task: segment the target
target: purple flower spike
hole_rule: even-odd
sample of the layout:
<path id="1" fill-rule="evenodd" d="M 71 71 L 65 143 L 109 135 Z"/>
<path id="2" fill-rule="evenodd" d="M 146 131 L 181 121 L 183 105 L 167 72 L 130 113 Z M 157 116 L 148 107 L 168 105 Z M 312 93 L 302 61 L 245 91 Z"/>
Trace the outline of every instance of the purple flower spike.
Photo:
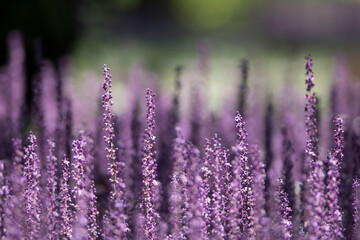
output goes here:
<path id="1" fill-rule="evenodd" d="M 316 106 L 316 100 L 315 93 L 310 91 L 314 88 L 312 65 L 313 67 L 312 58 L 308 57 L 304 57 L 307 61 L 305 65 L 307 78 L 306 79 L 307 90 L 305 106 L 305 117 L 306 131 L 308 140 L 306 142 L 307 145 L 306 152 L 307 155 L 312 162 L 316 161 L 318 157 L 318 131 L 317 127 Z"/>
<path id="2" fill-rule="evenodd" d="M 158 239 L 157 232 L 157 220 L 159 217 L 156 206 L 157 205 L 156 200 L 157 196 L 156 195 L 159 187 L 156 178 L 157 163 L 154 157 L 156 153 L 154 149 L 155 145 L 155 137 L 154 133 L 155 123 L 155 105 L 154 100 L 155 94 L 149 89 L 147 89 L 146 100 L 147 98 L 147 128 L 145 129 L 145 133 L 143 141 L 142 173 L 143 179 L 143 211 L 145 219 L 144 226 L 145 235 L 148 240 Z"/>
<path id="3" fill-rule="evenodd" d="M 90 185 L 89 173 L 85 172 L 86 162 L 86 156 L 87 142 L 82 131 L 79 138 L 73 141 L 72 147 L 73 155 L 73 164 L 72 177 L 75 183 L 72 192 L 74 203 L 74 211 L 75 215 L 74 222 L 74 239 L 84 239 L 88 237 L 88 217 L 89 207 L 88 202 L 90 199 L 90 195 L 89 191 Z"/>
<path id="4" fill-rule="evenodd" d="M 62 175 L 60 193 L 60 198 L 61 206 L 60 204 L 61 221 L 62 219 L 61 226 L 61 235 L 62 239 L 70 240 L 72 237 L 73 228 L 72 223 L 73 221 L 71 209 L 70 210 L 71 204 L 71 199 L 69 191 L 70 189 L 69 183 L 70 175 L 70 163 L 68 157 L 67 159 L 65 155 L 64 156 L 62 164 Z"/>
<path id="5" fill-rule="evenodd" d="M 9 199 L 9 186 L 6 180 L 5 175 L 5 171 L 4 162 L 2 159 L 0 162 L 0 239 L 5 239 L 9 236 L 7 236 L 7 231 L 5 222 L 9 216 L 8 216 L 6 211 L 5 209 Z"/>
<path id="6" fill-rule="evenodd" d="M 202 214 L 201 214 L 203 219 L 202 223 L 201 234 L 201 239 L 207 240 L 209 237 L 208 230 L 210 229 L 211 219 L 211 208 L 210 187 L 210 178 L 212 174 L 211 169 L 211 154 L 213 150 L 212 150 L 210 142 L 208 139 L 205 139 L 205 154 L 204 161 L 203 165 L 201 169 L 202 177 L 202 182 L 200 188 L 201 196 Z"/>
<path id="7" fill-rule="evenodd" d="M 90 193 L 89 212 L 90 210 L 89 217 L 88 231 L 89 233 L 89 239 L 93 240 L 97 239 L 98 235 L 99 235 L 98 230 L 97 217 L 99 213 L 96 207 L 96 200 L 97 202 L 96 194 L 96 190 L 94 182 L 92 180 L 90 187 Z"/>
<path id="8" fill-rule="evenodd" d="M 55 155 L 55 145 L 54 141 L 49 139 L 47 142 L 48 144 L 48 152 L 46 157 L 47 163 L 47 188 L 46 186 L 47 193 L 47 197 L 45 200 L 47 210 L 46 223 L 47 230 L 46 235 L 46 239 L 53 240 L 57 239 L 57 226 L 58 222 L 57 221 L 58 215 L 57 192 L 56 194 L 57 186 L 56 170 L 57 168 L 57 159 Z"/>
<path id="9" fill-rule="evenodd" d="M 292 225 L 291 208 L 289 205 L 288 195 L 287 194 L 284 190 L 284 183 L 283 179 L 279 179 L 279 188 L 276 196 L 279 206 L 280 219 L 281 235 L 281 239 L 288 240 L 292 239 Z"/>
<path id="10" fill-rule="evenodd" d="M 222 214 L 224 223 L 225 239 L 228 239 L 230 230 L 230 217 L 229 219 L 230 208 L 229 210 L 230 205 L 231 187 L 231 164 L 229 161 L 229 150 L 225 148 L 223 148 L 222 153 L 222 162 L 221 162 L 224 168 L 223 179 L 223 191 Z"/>
<path id="11" fill-rule="evenodd" d="M 129 229 L 127 221 L 128 221 L 128 216 L 126 210 L 127 206 L 125 196 L 125 184 L 122 178 L 124 173 L 123 168 L 124 170 L 124 163 L 122 159 L 118 163 L 117 161 L 115 172 L 117 176 L 116 191 L 111 191 L 109 198 L 109 207 L 105 214 L 103 221 L 103 228 L 104 232 L 103 235 L 104 239 L 124 239 L 124 240 L 128 238 Z M 108 171 L 109 175 L 111 173 L 111 169 L 109 167 Z"/>
<path id="12" fill-rule="evenodd" d="M 338 116 L 334 119 L 335 128 L 334 138 L 335 146 L 333 152 L 334 153 L 330 153 L 328 165 L 328 169 L 327 176 L 328 174 L 327 196 L 326 194 L 328 210 L 327 211 L 327 222 L 330 228 L 329 235 L 330 238 L 339 239 L 345 238 L 342 233 L 343 229 L 342 222 L 342 211 L 341 213 L 338 200 L 340 180 L 339 168 L 342 161 L 343 153 L 342 154 L 343 144 L 343 130 L 342 126 L 343 120 Z"/>
<path id="13" fill-rule="evenodd" d="M 212 213 L 213 211 L 212 226 L 213 226 L 212 235 L 217 239 L 224 239 L 225 235 L 224 222 L 225 224 L 225 218 L 223 210 L 224 210 L 223 206 L 224 202 L 223 192 L 222 191 L 224 186 L 222 185 L 224 180 L 223 173 L 223 167 L 227 167 L 223 163 L 223 157 L 222 146 L 220 142 L 221 140 L 216 133 L 212 141 L 214 142 L 213 149 L 213 162 L 212 167 L 214 170 L 214 183 L 213 202 Z"/>
<path id="14" fill-rule="evenodd" d="M 306 73 L 306 83 L 307 87 L 306 89 L 309 93 L 314 86 L 314 77 L 312 67 L 313 69 L 313 60 L 309 53 L 308 57 L 305 57 L 306 61 L 305 65 Z"/>
<path id="15" fill-rule="evenodd" d="M 318 135 L 316 109 L 316 100 L 315 93 L 311 91 L 314 86 L 313 80 L 312 63 L 312 58 L 306 57 L 307 62 L 305 65 L 307 79 L 306 77 L 307 90 L 305 106 L 305 121 L 307 137 L 306 146 L 306 161 L 311 167 L 310 176 L 307 177 L 307 186 L 310 191 L 307 201 L 306 211 L 309 218 L 307 223 L 309 239 L 320 239 L 324 237 L 328 230 L 325 220 L 325 212 L 324 210 L 326 205 L 325 196 L 325 187 L 324 180 L 325 176 L 323 168 L 324 168 L 324 161 L 318 158 Z"/>
<path id="16" fill-rule="evenodd" d="M 253 239 L 261 239 L 265 237 L 264 233 L 268 226 L 267 221 L 265 209 L 265 200 L 264 196 L 265 184 L 265 164 L 260 161 L 260 150 L 257 144 L 250 149 L 253 167 L 252 169 L 253 179 L 252 190 L 253 188 L 254 206 L 251 215 L 253 223 L 253 227 L 250 231 L 250 237 Z"/>
<path id="17" fill-rule="evenodd" d="M 352 189 L 353 191 L 353 215 L 354 219 L 353 234 L 353 239 L 356 240 L 360 240 L 360 182 L 358 178 L 356 178 L 353 183 Z"/>
<path id="18" fill-rule="evenodd" d="M 241 238 L 242 233 L 243 234 L 247 235 L 249 230 L 252 226 L 251 216 L 249 216 L 252 210 L 253 206 L 253 195 L 251 186 L 252 184 L 252 178 L 250 174 L 250 167 L 248 160 L 248 145 L 246 141 L 247 135 L 245 128 L 245 123 L 242 118 L 238 111 L 235 118 L 238 138 L 238 144 L 232 148 L 235 155 L 232 166 L 233 166 L 233 175 L 234 173 L 233 181 L 231 185 L 232 191 L 232 195 L 230 201 L 230 215 L 231 223 L 230 221 L 231 228 L 230 235 L 230 239 L 236 239 Z"/>
<path id="19" fill-rule="evenodd" d="M 103 84 L 103 88 L 105 92 L 102 96 L 102 104 L 104 111 L 103 118 L 105 135 L 104 138 L 107 146 L 106 149 L 107 154 L 106 156 L 108 164 L 108 172 L 110 176 L 110 182 L 112 185 L 112 189 L 110 193 L 110 199 L 109 208 L 104 217 L 103 223 L 104 227 L 104 238 L 109 239 L 127 239 L 129 229 L 127 223 L 127 216 L 125 212 L 125 185 L 123 179 L 123 175 L 124 161 L 116 162 L 116 156 L 119 152 L 115 145 L 114 120 L 114 115 L 111 111 L 111 106 L 113 105 L 111 91 L 111 76 L 109 73 L 109 68 L 105 65 L 103 66 L 105 79 Z"/>
<path id="20" fill-rule="evenodd" d="M 176 127 L 176 132 L 177 136 L 174 142 L 173 151 L 174 168 L 172 177 L 171 188 L 171 192 L 170 203 L 172 214 L 171 220 L 172 224 L 172 233 L 171 237 L 178 240 L 183 239 L 188 239 L 189 221 L 188 217 L 190 209 L 189 208 L 189 199 L 188 178 L 186 170 L 187 166 L 188 156 L 186 143 L 184 138 L 181 132 L 180 128 Z"/>
<path id="21" fill-rule="evenodd" d="M 81 133 L 79 139 L 74 140 L 72 144 L 73 158 L 73 164 L 72 177 L 74 180 L 75 184 L 72 192 L 73 194 L 74 201 L 75 211 L 79 211 L 80 207 L 81 207 L 79 202 L 83 200 L 84 199 L 79 199 L 84 197 L 85 185 L 85 149 L 87 144 L 85 140 L 84 141 L 84 137 Z"/>
<path id="22" fill-rule="evenodd" d="M 189 222 L 190 227 L 189 232 L 189 239 L 200 239 L 202 232 L 201 230 L 203 226 L 203 210 L 201 187 L 202 183 L 201 170 L 201 163 L 200 152 L 194 145 L 187 141 L 186 147 L 188 159 L 188 162 L 186 170 L 187 176 L 187 183 L 189 194 L 189 210 L 190 214 L 188 214 L 190 219 L 189 218 L 190 224 Z"/>
<path id="23" fill-rule="evenodd" d="M 334 152 L 334 156 L 338 161 L 338 165 L 341 164 L 343 155 L 343 150 L 344 140 L 343 133 L 344 135 L 343 125 L 343 121 L 340 117 L 340 116 L 335 117 L 335 118 L 333 122 L 335 125 L 334 141 L 335 145 L 333 152 Z"/>
<path id="24" fill-rule="evenodd" d="M 40 189 L 40 162 L 37 154 L 36 153 L 37 148 L 38 148 L 35 135 L 31 131 L 29 138 L 30 144 L 25 149 L 25 153 L 24 157 L 25 161 L 24 175 L 26 179 L 25 186 L 25 192 L 24 194 L 25 198 L 26 220 L 26 231 L 27 239 L 39 239 L 40 223 L 41 208 Z"/>
<path id="25" fill-rule="evenodd" d="M 115 136 L 113 123 L 114 115 L 111 111 L 111 107 L 113 104 L 112 100 L 111 83 L 111 76 L 108 71 L 110 70 L 104 63 L 104 67 L 103 67 L 105 79 L 103 84 L 103 88 L 105 92 L 102 96 L 102 106 L 104 110 L 103 118 L 105 135 L 104 138 L 107 145 L 106 149 L 107 153 L 106 157 L 109 165 L 110 165 L 110 172 L 112 179 L 111 181 L 113 186 L 113 191 L 116 191 L 117 178 L 116 169 L 116 161 L 115 163 L 116 155 L 116 149 L 114 144 L 114 140 Z"/>

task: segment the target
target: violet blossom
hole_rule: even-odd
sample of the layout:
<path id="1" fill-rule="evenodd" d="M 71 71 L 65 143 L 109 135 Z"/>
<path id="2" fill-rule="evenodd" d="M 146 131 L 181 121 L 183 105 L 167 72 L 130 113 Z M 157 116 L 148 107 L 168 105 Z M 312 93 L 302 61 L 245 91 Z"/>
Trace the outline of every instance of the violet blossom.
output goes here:
<path id="1" fill-rule="evenodd" d="M 26 179 L 25 186 L 25 190 L 24 194 L 26 214 L 26 238 L 30 240 L 34 240 L 39 238 L 40 230 L 41 201 L 40 196 L 41 196 L 40 179 L 40 161 L 36 152 L 38 148 L 35 135 L 31 131 L 28 139 L 30 143 L 25 149 L 25 153 L 24 158 L 25 160 L 24 175 Z"/>
<path id="2" fill-rule="evenodd" d="M 155 137 L 154 133 L 155 123 L 155 101 L 154 103 L 155 94 L 149 89 L 147 89 L 146 100 L 147 98 L 147 113 L 146 118 L 147 126 L 144 137 L 143 142 L 142 172 L 143 180 L 143 213 L 145 218 L 144 227 L 145 235 L 148 240 L 158 239 L 157 232 L 157 219 L 159 218 L 159 214 L 156 208 L 156 194 L 158 190 L 159 184 L 156 179 L 157 174 L 156 173 L 157 165 L 155 157 L 156 153 L 154 149 L 155 145 Z"/>

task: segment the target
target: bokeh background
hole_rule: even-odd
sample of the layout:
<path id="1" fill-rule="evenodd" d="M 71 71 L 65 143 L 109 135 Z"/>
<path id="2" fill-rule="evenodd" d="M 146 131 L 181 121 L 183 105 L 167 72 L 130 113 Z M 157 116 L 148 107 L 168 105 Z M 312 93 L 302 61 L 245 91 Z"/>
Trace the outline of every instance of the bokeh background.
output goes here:
<path id="1" fill-rule="evenodd" d="M 125 81 L 134 66 L 142 66 L 150 72 L 155 74 L 165 89 L 171 89 L 174 84 L 174 68 L 179 64 L 189 68 L 197 63 L 201 56 L 208 58 L 208 73 L 210 105 L 215 108 L 220 107 L 219 100 L 226 88 L 239 78 L 238 67 L 241 59 L 248 59 L 250 63 L 250 83 L 258 81 L 270 92 L 287 82 L 291 82 L 303 92 L 304 84 L 304 56 L 311 53 L 315 60 L 314 68 L 317 86 L 316 90 L 321 98 L 328 99 L 329 87 L 334 78 L 334 62 L 340 56 L 346 59 L 354 76 L 360 76 L 360 70 L 357 66 L 360 59 L 360 0 L 334 0 L 310 1 L 288 0 L 284 1 L 246 0 L 59 0 L 2 0 L 0 4 L 0 65 L 6 64 L 7 58 L 7 37 L 11 31 L 16 30 L 22 32 L 26 53 L 26 73 L 29 87 L 41 59 L 50 59 L 57 67 L 65 57 L 71 62 L 73 79 L 79 83 L 91 78 L 95 79 L 101 75 L 101 67 L 105 62 L 111 67 L 117 94 L 121 95 L 121 82 Z M 27 99 L 31 99 L 32 94 L 28 86 Z M 91 88 L 93 84 L 88 84 L 79 88 Z"/>
<path id="2" fill-rule="evenodd" d="M 273 159 L 279 159 L 272 164 L 269 176 L 273 179 L 281 172 L 281 125 L 285 118 L 289 121 L 294 139 L 295 152 L 302 160 L 305 145 L 304 116 L 305 76 L 304 57 L 310 53 L 314 60 L 315 88 L 319 102 L 320 135 L 325 143 L 320 152 L 321 158 L 327 156 L 326 140 L 332 139 L 329 128 L 333 113 L 341 112 L 349 129 L 346 158 L 350 163 L 345 164 L 342 171 L 348 181 L 341 186 L 343 199 L 348 199 L 342 206 L 350 206 L 351 180 L 360 167 L 355 167 L 351 161 L 358 156 L 359 143 L 352 140 L 360 136 L 359 98 L 356 92 L 360 85 L 360 0 L 118 0 L 0 0 L 0 115 L 8 117 L 0 125 L 4 143 L 0 143 L 0 159 L 11 156 L 12 125 L 20 133 L 27 133 L 33 129 L 39 138 L 45 140 L 43 121 L 49 133 L 55 133 L 60 140 L 59 151 L 71 156 L 71 139 L 77 135 L 80 129 L 90 130 L 94 135 L 96 149 L 95 178 L 100 208 L 103 213 L 110 188 L 106 187 L 107 180 L 104 148 L 97 139 L 102 141 L 101 104 L 103 63 L 107 64 L 113 77 L 114 112 L 120 119 L 135 119 L 124 123 L 125 138 L 131 135 L 128 128 L 133 128 L 134 136 L 128 140 L 139 139 L 145 117 L 145 90 L 148 86 L 156 92 L 158 141 L 160 146 L 159 165 L 160 181 L 165 185 L 169 183 L 170 160 L 169 156 L 173 134 L 173 121 L 165 121 L 174 96 L 180 95 L 179 125 L 183 124 L 184 136 L 202 149 L 202 127 L 212 130 L 216 128 L 229 140 L 224 145 L 230 147 L 234 139 L 234 110 L 239 108 L 238 99 L 247 97 L 247 92 L 239 94 L 244 77 L 243 62 L 248 61 L 249 94 L 245 113 L 250 144 L 262 140 L 265 161 L 269 167 Z M 176 92 L 176 69 L 182 65 L 181 90 Z M 23 52 L 25 56 L 25 104 L 22 95 L 22 77 Z M 351 221 L 351 210 L 343 208 L 347 216 Z M 295 168 L 301 171 L 299 160 Z M 62 137 L 67 140 L 61 146 Z M 14 120 L 19 120 L 18 127 Z"/>

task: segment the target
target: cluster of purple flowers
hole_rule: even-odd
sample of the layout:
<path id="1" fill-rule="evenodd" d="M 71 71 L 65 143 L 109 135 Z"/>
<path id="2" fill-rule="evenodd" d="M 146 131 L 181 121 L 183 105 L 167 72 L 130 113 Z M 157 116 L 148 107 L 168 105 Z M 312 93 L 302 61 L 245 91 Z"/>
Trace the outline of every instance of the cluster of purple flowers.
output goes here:
<path id="1" fill-rule="evenodd" d="M 172 240 L 201 239 L 232 240 L 243 239 L 360 239 L 360 149 L 359 110 L 348 106 L 360 97 L 355 93 L 359 88 L 350 78 L 344 63 L 340 63 L 344 76 L 337 78 L 332 87 L 332 100 L 327 115 L 334 119 L 321 117 L 314 82 L 313 61 L 310 56 L 305 58 L 306 84 L 305 101 L 299 111 L 285 104 L 277 116 L 273 103 L 268 103 L 264 112 L 264 125 L 250 108 L 261 109 L 253 105 L 248 84 L 248 61 L 241 64 L 242 80 L 239 86 L 238 111 L 232 106 L 219 115 L 206 112 L 204 92 L 198 87 L 193 87 L 190 117 L 181 113 L 182 68 L 176 68 L 176 88 L 171 101 L 160 97 L 147 87 L 146 94 L 137 80 L 131 83 L 129 110 L 116 116 L 113 112 L 112 80 L 107 65 L 102 66 L 104 75 L 101 113 L 94 130 L 85 128 L 74 132 L 72 102 L 64 91 L 62 74 L 58 76 L 50 63 L 44 64 L 36 80 L 31 116 L 33 123 L 27 124 L 22 109 L 24 86 L 24 59 L 20 35 L 10 35 L 9 63 L 0 70 L 0 83 L 11 85 L 0 99 L 0 142 L 0 239 L 167 239 Z M 205 79 L 207 74 L 207 56 L 200 56 L 199 69 Z M 22 135 L 28 125 L 35 130 L 27 138 Z M 50 117 L 46 109 L 52 109 L 56 117 Z M 299 113 L 306 117 L 302 120 L 296 117 Z"/>

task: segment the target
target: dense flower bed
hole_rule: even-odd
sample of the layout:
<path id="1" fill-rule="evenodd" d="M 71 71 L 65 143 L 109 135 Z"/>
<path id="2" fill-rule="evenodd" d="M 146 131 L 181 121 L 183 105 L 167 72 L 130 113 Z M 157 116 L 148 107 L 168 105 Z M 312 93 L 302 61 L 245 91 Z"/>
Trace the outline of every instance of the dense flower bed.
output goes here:
<path id="1" fill-rule="evenodd" d="M 78 113 L 72 111 L 72 101 L 64 92 L 61 76 L 55 73 L 50 64 L 43 65 L 32 89 L 34 93 L 31 114 L 24 114 L 23 107 L 25 93 L 24 80 L 24 54 L 19 36 L 14 35 L 9 42 L 9 63 L 0 70 L 0 81 L 2 85 L 0 116 L 1 123 L 0 200 L 0 239 L 230 239 L 360 239 L 360 182 L 357 178 L 359 173 L 360 151 L 359 110 L 356 102 L 360 102 L 359 86 L 352 82 L 343 62 L 338 62 L 342 73 L 333 83 L 329 110 L 322 114 L 319 110 L 313 71 L 313 59 L 309 56 L 305 58 L 306 88 L 305 102 L 294 106 L 283 102 L 274 112 L 274 105 L 270 100 L 264 107 L 254 106 L 248 92 L 248 61 L 242 63 L 242 77 L 238 96 L 233 96 L 235 104 L 227 107 L 223 114 L 214 115 L 206 112 L 205 99 L 200 88 L 193 88 L 190 115 L 180 114 L 181 68 L 176 69 L 177 83 L 171 100 L 158 97 L 149 87 L 145 92 L 135 81 L 129 89 L 130 99 L 127 111 L 119 115 L 113 114 L 112 79 L 107 66 L 103 66 L 104 75 L 101 113 L 94 130 L 85 128 L 78 132 L 73 130 L 72 117 Z M 24 124 L 30 115 L 32 120 L 30 133 Z M 252 109 L 265 109 L 263 119 Z M 107 163 L 108 173 L 101 171 Z M 23 131 L 29 136 L 23 140 Z M 140 105 L 146 106 L 143 114 Z"/>

